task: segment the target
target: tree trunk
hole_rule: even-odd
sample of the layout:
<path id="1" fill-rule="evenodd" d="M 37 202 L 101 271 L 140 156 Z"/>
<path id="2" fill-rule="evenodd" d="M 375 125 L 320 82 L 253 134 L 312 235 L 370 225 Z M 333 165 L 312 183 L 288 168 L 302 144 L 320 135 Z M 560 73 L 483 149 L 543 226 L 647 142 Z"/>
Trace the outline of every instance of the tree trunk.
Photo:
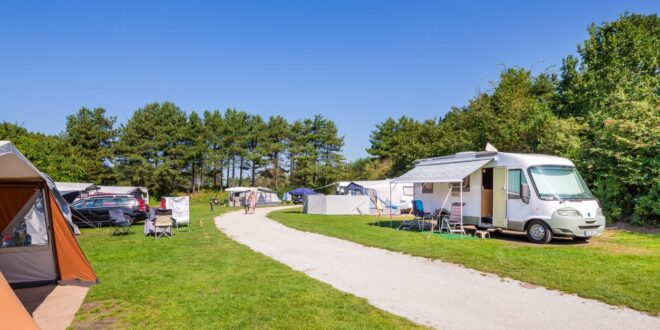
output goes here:
<path id="1" fill-rule="evenodd" d="M 294 173 L 295 167 L 295 163 L 294 159 L 293 154 L 290 154 L 290 166 L 289 181 L 291 185 L 293 185 Z"/>
<path id="2" fill-rule="evenodd" d="M 279 187 L 278 182 L 280 170 L 279 165 L 279 154 L 276 152 L 273 157 L 274 159 L 274 163 L 275 167 L 274 172 L 274 180 L 275 190 L 278 190 Z"/>
<path id="3" fill-rule="evenodd" d="M 242 155 L 240 157 L 239 177 L 239 182 L 238 186 L 242 186 L 243 174 L 244 159 Z"/>
<path id="4" fill-rule="evenodd" d="M 232 180 L 235 180 L 235 155 L 232 155 L 231 160 L 231 164 L 232 168 L 231 175 Z"/>
<path id="5" fill-rule="evenodd" d="M 227 160 L 227 165 L 226 182 L 226 187 L 229 187 L 230 183 L 231 162 L 228 158 Z"/>
<path id="6" fill-rule="evenodd" d="M 193 195 L 195 192 L 195 178 L 196 174 L 195 169 L 196 166 L 193 163 L 192 167 L 191 180 L 191 185 L 190 190 Z"/>
<path id="7" fill-rule="evenodd" d="M 256 169 L 256 164 L 253 160 L 252 162 L 252 179 L 251 186 L 254 187 L 256 186 L 256 175 L 255 177 Z"/>

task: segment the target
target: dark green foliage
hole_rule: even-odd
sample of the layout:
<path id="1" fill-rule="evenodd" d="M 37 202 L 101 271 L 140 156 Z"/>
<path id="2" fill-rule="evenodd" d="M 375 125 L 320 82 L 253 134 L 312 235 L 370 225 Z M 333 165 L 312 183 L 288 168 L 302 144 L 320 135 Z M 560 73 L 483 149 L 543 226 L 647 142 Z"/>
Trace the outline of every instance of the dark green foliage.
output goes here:
<path id="1" fill-rule="evenodd" d="M 660 19 L 655 15 L 624 15 L 617 21 L 600 25 L 592 25 L 589 29 L 590 38 L 578 47 L 579 60 L 571 58 L 565 59 L 563 83 L 558 93 L 565 103 L 560 109 L 562 115 L 575 117 L 584 122 L 588 128 L 581 136 L 583 146 L 580 157 L 580 166 L 587 180 L 595 184 L 594 192 L 601 198 L 606 215 L 614 219 L 626 219 L 632 215 L 636 224 L 656 225 L 660 216 L 657 195 L 657 188 L 660 183 L 660 87 Z"/>
<path id="2" fill-rule="evenodd" d="M 77 160 L 81 158 L 80 154 L 66 142 L 66 140 L 59 136 L 28 132 L 25 128 L 11 123 L 4 122 L 0 124 L 0 140 L 9 140 L 41 171 L 47 174 L 56 181 L 83 181 L 87 176 L 85 170 Z"/>
<path id="3" fill-rule="evenodd" d="M 77 162 L 84 170 L 86 175 L 83 180 L 100 184 L 111 184 L 115 182 L 115 179 L 111 164 L 114 158 L 112 147 L 118 136 L 118 131 L 113 127 L 116 121 L 116 117 L 106 117 L 105 109 L 101 108 L 90 109 L 83 107 L 74 115 L 67 116 L 66 130 L 63 135 L 66 141 L 76 152 L 82 156 Z"/>
<path id="4" fill-rule="evenodd" d="M 154 196 L 169 194 L 180 190 L 184 183 L 183 171 L 188 167 L 186 156 L 190 156 L 187 146 L 190 141 L 187 135 L 187 115 L 173 103 L 166 102 L 161 104 L 157 103 L 152 103 L 136 111 L 126 124 L 121 127 L 122 137 L 116 145 L 117 163 L 115 167 L 120 184 L 143 186 L 151 190 Z"/>
<path id="5" fill-rule="evenodd" d="M 656 15 L 624 15 L 617 21 L 589 27 L 590 38 L 578 47 L 579 57 L 569 56 L 564 59 L 559 77 L 545 72 L 534 77 L 528 70 L 516 68 L 504 69 L 490 93 L 480 93 L 464 107 L 453 109 L 439 121 L 420 122 L 404 116 L 397 121 L 390 118 L 377 126 L 371 137 L 371 148 L 366 150 L 381 161 L 391 162 L 391 169 L 378 177 L 399 175 L 411 167 L 414 159 L 448 154 L 468 150 L 482 150 L 488 141 L 503 151 L 554 154 L 570 158 L 575 162 L 601 201 L 609 220 L 633 219 L 636 224 L 656 225 L 660 216 L 660 202 L 657 196 L 660 183 L 660 72 L 660 21 Z"/>
<path id="6" fill-rule="evenodd" d="M 343 145 L 343 137 L 338 136 L 338 130 L 334 122 L 317 114 L 313 119 L 298 120 L 291 125 L 291 137 L 289 141 L 290 178 L 292 186 L 318 187 L 327 185 L 337 180 L 341 175 L 341 167 L 343 163 L 341 152 Z"/>

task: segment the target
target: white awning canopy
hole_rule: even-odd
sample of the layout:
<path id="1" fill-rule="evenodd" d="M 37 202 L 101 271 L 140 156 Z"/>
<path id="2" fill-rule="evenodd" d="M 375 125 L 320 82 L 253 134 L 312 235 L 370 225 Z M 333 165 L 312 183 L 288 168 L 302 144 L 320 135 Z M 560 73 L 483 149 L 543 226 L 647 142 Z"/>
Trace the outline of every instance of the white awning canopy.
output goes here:
<path id="1" fill-rule="evenodd" d="M 92 190 L 96 189 L 100 189 L 97 186 L 91 183 L 85 183 L 65 182 L 55 182 L 55 185 L 58 190 L 62 194 L 70 192 L 80 192 Z"/>
<path id="2" fill-rule="evenodd" d="M 413 169 L 392 181 L 392 183 L 402 183 L 406 182 L 411 183 L 453 182 L 461 182 L 465 178 L 491 161 L 493 157 L 488 158 L 470 159 L 457 162 L 430 162 L 427 164 L 419 164 Z"/>

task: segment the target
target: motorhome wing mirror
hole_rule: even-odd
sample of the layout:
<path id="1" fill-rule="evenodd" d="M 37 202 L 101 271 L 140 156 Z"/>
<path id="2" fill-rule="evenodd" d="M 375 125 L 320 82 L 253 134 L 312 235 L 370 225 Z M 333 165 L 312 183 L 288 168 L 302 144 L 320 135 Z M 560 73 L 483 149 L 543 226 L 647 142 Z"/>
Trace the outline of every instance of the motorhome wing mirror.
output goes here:
<path id="1" fill-rule="evenodd" d="M 529 203 L 530 199 L 530 189 L 528 184 L 526 183 L 521 183 L 521 189 L 520 189 L 522 201 L 525 203 Z"/>

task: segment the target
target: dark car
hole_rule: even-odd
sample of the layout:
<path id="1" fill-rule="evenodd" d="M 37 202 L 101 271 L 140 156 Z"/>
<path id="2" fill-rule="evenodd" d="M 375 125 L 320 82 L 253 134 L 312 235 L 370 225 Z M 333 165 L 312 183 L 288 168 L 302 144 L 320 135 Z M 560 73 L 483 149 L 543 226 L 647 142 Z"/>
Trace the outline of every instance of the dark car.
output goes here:
<path id="1" fill-rule="evenodd" d="M 136 222 L 146 219 L 148 208 L 143 199 L 140 197 L 128 195 L 93 195 L 74 202 L 71 206 L 73 217 L 73 221 L 78 225 L 89 226 L 90 222 L 96 226 L 103 225 L 107 225 L 111 223 L 109 214 L 109 210 L 119 208 L 123 210 L 124 216 L 131 225 Z"/>

